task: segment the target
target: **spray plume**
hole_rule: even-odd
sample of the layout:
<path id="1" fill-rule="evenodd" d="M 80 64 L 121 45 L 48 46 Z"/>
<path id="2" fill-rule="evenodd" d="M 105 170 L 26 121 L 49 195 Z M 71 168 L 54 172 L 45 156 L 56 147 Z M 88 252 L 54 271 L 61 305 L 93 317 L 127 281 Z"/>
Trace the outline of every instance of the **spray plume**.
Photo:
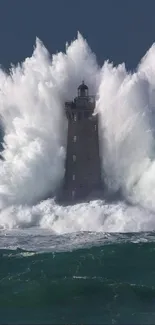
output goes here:
<path id="1" fill-rule="evenodd" d="M 153 45 L 139 65 L 136 72 L 132 74 L 127 72 L 124 64 L 114 67 L 113 63 L 105 62 L 101 70 L 98 65 L 95 56 L 79 32 L 77 38 L 70 45 L 66 44 L 66 53 L 59 53 L 51 57 L 41 41 L 37 39 L 32 57 L 28 58 L 21 64 L 11 69 L 9 75 L 0 69 L 0 114 L 4 132 L 2 158 L 0 165 L 0 227 L 25 227 L 36 225 L 43 227 L 49 227 L 57 233 L 85 230 L 96 231 L 135 231 L 155 229 L 155 220 L 154 216 L 155 206 L 154 200 L 155 194 L 154 128 L 155 124 L 154 114 L 155 92 L 155 70 L 154 66 L 155 46 Z M 100 147 L 104 177 L 109 191 L 115 192 L 120 189 L 126 199 L 136 206 L 127 206 L 125 202 L 107 204 L 103 201 L 94 201 L 65 208 L 57 205 L 53 199 L 44 200 L 44 198 L 54 195 L 59 187 L 64 175 L 64 165 L 66 150 L 67 123 L 64 113 L 64 101 L 75 98 L 77 87 L 84 78 L 89 87 L 90 94 L 96 95 L 96 110 L 99 114 L 100 120 Z"/>

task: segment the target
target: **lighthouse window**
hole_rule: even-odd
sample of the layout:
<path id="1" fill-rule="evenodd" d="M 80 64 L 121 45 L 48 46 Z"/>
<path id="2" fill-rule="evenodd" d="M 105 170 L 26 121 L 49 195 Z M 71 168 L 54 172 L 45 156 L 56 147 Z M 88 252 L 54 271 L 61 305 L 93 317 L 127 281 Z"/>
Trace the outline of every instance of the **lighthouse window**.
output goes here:
<path id="1" fill-rule="evenodd" d="M 76 197 L 75 196 L 75 190 L 72 190 L 72 198 Z"/>
<path id="2" fill-rule="evenodd" d="M 78 115 L 78 120 L 81 120 L 81 112 L 79 112 Z"/>
<path id="3" fill-rule="evenodd" d="M 75 180 L 75 174 L 73 174 L 72 177 L 73 180 Z"/>
<path id="4" fill-rule="evenodd" d="M 75 113 L 74 117 L 74 121 L 77 121 L 77 117 Z"/>
<path id="5" fill-rule="evenodd" d="M 95 127 L 95 132 L 97 130 L 97 126 L 95 124 L 94 129 Z"/>
<path id="6" fill-rule="evenodd" d="M 75 141 L 76 143 L 77 138 L 75 135 L 73 138 L 74 143 Z"/>
<path id="7" fill-rule="evenodd" d="M 76 159 L 76 155 L 73 155 L 73 160 L 75 163 Z"/>

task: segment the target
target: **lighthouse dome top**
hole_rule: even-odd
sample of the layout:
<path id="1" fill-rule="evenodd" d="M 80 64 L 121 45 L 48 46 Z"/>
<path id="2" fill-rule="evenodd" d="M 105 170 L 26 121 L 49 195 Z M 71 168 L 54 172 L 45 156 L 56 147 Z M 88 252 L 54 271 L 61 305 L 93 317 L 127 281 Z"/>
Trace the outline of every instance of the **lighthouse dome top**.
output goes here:
<path id="1" fill-rule="evenodd" d="M 83 83 L 79 85 L 78 90 L 88 90 L 88 86 L 84 83 L 84 81 L 81 82 Z"/>
<path id="2" fill-rule="evenodd" d="M 83 80 L 82 84 L 78 87 L 78 97 L 88 97 L 88 88 L 86 84 L 85 84 Z"/>

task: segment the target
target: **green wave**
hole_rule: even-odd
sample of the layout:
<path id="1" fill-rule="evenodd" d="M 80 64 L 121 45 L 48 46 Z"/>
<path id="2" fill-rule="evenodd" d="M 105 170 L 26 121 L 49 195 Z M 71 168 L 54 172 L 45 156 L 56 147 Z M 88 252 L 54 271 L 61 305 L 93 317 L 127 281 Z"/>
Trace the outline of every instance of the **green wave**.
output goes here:
<path id="1" fill-rule="evenodd" d="M 55 323 L 59 324 L 69 322 L 77 323 L 82 322 L 86 324 L 112 323 L 119 324 L 135 324 L 155 322 L 154 306 L 155 304 L 155 243 L 121 243 L 81 249 L 68 252 L 45 253 L 29 252 L 18 249 L 13 251 L 9 250 L 0 250 L 0 324 L 5 323 L 35 323 Z"/>

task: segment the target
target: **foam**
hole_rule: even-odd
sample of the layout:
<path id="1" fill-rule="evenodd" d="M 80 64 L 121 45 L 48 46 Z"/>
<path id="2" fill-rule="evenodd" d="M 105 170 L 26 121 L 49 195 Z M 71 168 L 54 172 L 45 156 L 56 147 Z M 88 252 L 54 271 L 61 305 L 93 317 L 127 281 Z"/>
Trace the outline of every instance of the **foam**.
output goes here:
<path id="1" fill-rule="evenodd" d="M 77 38 L 70 45 L 66 44 L 66 53 L 57 53 L 51 57 L 41 41 L 37 37 L 33 55 L 11 70 L 9 75 L 0 69 L 0 108 L 1 122 L 4 130 L 3 149 L 2 155 L 4 159 L 0 161 L 0 227 L 9 228 L 28 227 L 36 225 L 40 227 L 46 227 L 57 233 L 80 231 L 137 231 L 155 229 L 154 221 L 155 203 L 155 152 L 154 148 L 155 128 L 155 104 L 155 70 L 154 66 L 155 44 L 149 50 L 138 66 L 137 71 L 132 74 L 127 71 L 124 63 L 116 67 L 111 63 L 105 62 L 102 68 L 99 67 L 95 56 L 79 32 Z M 104 178 L 110 192 L 121 191 L 125 199 L 135 206 L 129 206 L 124 202 L 107 204 L 103 201 L 94 201 L 69 207 L 62 207 L 56 204 L 53 199 L 46 200 L 46 198 L 55 195 L 63 179 L 66 151 L 67 123 L 64 112 L 64 101 L 69 100 L 75 97 L 77 88 L 83 78 L 89 87 L 90 94 L 96 95 L 96 111 L 99 115 L 100 148 Z"/>

